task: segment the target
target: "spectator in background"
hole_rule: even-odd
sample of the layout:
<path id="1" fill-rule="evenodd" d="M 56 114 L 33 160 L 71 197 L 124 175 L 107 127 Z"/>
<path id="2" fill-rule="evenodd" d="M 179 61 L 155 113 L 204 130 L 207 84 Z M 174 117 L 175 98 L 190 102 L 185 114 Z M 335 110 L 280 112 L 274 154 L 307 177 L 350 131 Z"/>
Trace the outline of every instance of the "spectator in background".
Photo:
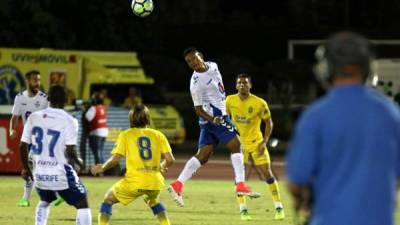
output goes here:
<path id="1" fill-rule="evenodd" d="M 101 88 L 100 94 L 102 94 L 103 98 L 103 105 L 106 107 L 108 107 L 112 105 L 112 100 L 108 97 L 108 93 L 107 89 L 103 88 L 102 90 Z"/>
<path id="2" fill-rule="evenodd" d="M 304 204 L 308 205 L 311 212 L 309 225 L 375 225 L 380 224 L 393 225 L 397 180 L 400 176 L 400 113 L 398 108 L 386 97 L 364 85 L 369 74 L 371 57 L 368 41 L 363 37 L 357 34 L 349 32 L 340 32 L 329 39 L 324 49 L 320 48 L 320 61 L 316 67 L 316 74 L 319 80 L 332 87 L 328 94 L 306 109 L 298 122 L 290 148 L 287 160 L 287 174 L 289 189 L 293 196 L 296 213 Z"/>
<path id="3" fill-rule="evenodd" d="M 141 103 L 142 103 L 142 99 L 136 88 L 132 87 L 129 88 L 129 93 L 128 97 L 126 97 L 123 103 L 123 107 L 128 108 L 126 109 L 130 109 L 135 105 Z"/>
<path id="4" fill-rule="evenodd" d="M 103 97 L 100 93 L 96 92 L 92 96 L 92 105 L 85 114 L 85 118 L 86 118 L 88 122 L 89 142 L 89 146 L 94 156 L 95 162 L 96 164 L 104 162 L 104 143 L 106 138 L 108 134 L 107 121 L 107 116 L 105 108 L 103 104 Z"/>

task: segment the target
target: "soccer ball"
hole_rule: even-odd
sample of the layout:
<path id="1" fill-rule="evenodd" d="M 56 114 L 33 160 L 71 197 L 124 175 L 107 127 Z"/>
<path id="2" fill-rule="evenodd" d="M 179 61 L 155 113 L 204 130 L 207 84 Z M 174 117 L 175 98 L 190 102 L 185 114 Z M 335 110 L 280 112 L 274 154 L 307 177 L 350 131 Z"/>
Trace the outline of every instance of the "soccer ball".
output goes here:
<path id="1" fill-rule="evenodd" d="M 133 11 L 134 14 L 140 17 L 145 17 L 149 15 L 152 11 L 154 7 L 153 2 L 152 0 L 132 0 L 131 7 Z"/>

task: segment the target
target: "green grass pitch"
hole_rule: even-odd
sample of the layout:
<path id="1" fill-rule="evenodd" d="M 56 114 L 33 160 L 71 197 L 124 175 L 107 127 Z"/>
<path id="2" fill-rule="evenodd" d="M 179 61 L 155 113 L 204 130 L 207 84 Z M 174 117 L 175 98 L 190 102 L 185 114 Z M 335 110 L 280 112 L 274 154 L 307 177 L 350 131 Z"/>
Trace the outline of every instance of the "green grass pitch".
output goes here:
<path id="1" fill-rule="evenodd" d="M 161 199 L 167 209 L 172 225 L 242 225 L 246 224 L 257 225 L 264 225 L 293 224 L 292 219 L 291 202 L 284 184 L 280 183 L 281 192 L 287 218 L 283 221 L 276 221 L 273 219 L 274 213 L 272 200 L 265 184 L 259 181 L 248 181 L 254 190 L 263 193 L 261 198 L 247 201 L 248 205 L 249 211 L 253 219 L 252 221 L 241 221 L 238 212 L 238 207 L 234 193 L 233 183 L 230 181 L 219 181 L 193 180 L 188 182 L 185 188 L 185 207 L 181 208 L 177 207 L 165 189 L 162 193 Z M 37 194 L 33 193 L 31 206 L 27 208 L 19 208 L 15 206 L 22 193 L 23 180 L 18 177 L 11 177 L 3 176 L 0 180 L 0 193 L 1 197 L 0 206 L 0 224 L 15 225 L 23 225 L 34 224 L 34 217 L 35 207 L 38 200 Z M 159 223 L 148 208 L 140 198 L 127 206 L 118 204 L 113 207 L 113 214 L 110 225 L 155 225 Z M 98 209 L 106 192 L 119 178 L 93 178 L 83 177 L 82 179 L 88 189 L 89 197 L 89 203 L 92 210 L 93 220 L 93 224 L 97 224 L 97 219 Z M 74 208 L 64 203 L 59 206 L 51 208 L 48 225 L 65 225 L 75 224 L 75 217 L 76 213 Z M 397 211 L 396 218 L 400 221 L 399 213 Z"/>

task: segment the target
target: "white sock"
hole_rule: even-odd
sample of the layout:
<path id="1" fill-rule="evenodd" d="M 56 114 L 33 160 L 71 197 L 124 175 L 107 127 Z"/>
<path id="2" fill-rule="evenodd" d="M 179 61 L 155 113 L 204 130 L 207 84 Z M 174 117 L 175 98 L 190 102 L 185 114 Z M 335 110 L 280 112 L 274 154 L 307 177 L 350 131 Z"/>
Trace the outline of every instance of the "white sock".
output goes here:
<path id="1" fill-rule="evenodd" d="M 245 181 L 245 174 L 244 169 L 243 154 L 241 153 L 232 153 L 231 156 L 232 165 L 234 170 L 235 178 L 236 183 L 243 182 Z"/>
<path id="2" fill-rule="evenodd" d="M 192 157 L 186 164 L 184 168 L 180 174 L 177 180 L 181 182 L 182 183 L 184 183 L 191 178 L 194 173 L 201 167 L 201 163 L 200 162 L 196 157 Z"/>
<path id="3" fill-rule="evenodd" d="M 241 213 L 243 210 L 247 210 L 247 208 L 245 204 L 240 204 L 239 207 Z"/>
<path id="4" fill-rule="evenodd" d="M 77 225 L 91 225 L 92 223 L 92 216 L 90 208 L 85 208 L 81 209 L 77 209 L 76 224 Z"/>
<path id="5" fill-rule="evenodd" d="M 39 201 L 38 205 L 37 203 L 36 212 L 35 225 L 46 225 L 50 209 L 50 203 L 43 201 Z"/>
<path id="6" fill-rule="evenodd" d="M 24 189 L 24 193 L 23 197 L 24 199 L 29 201 L 33 190 L 34 185 L 34 181 L 33 181 L 29 180 L 31 181 L 26 181 L 25 184 Z"/>
<path id="7" fill-rule="evenodd" d="M 276 202 L 274 203 L 275 207 L 276 208 L 283 208 L 283 204 L 280 202 Z"/>

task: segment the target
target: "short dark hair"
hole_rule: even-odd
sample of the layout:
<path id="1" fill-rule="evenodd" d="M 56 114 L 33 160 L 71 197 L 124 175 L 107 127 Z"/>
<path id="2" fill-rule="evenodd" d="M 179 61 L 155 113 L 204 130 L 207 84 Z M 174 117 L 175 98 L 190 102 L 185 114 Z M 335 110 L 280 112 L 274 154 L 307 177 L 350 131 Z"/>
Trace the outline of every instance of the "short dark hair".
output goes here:
<path id="1" fill-rule="evenodd" d="M 59 85 L 54 85 L 50 87 L 48 94 L 48 99 L 52 105 L 64 105 L 64 104 L 66 101 L 67 94 L 65 89 L 63 86 Z"/>
<path id="2" fill-rule="evenodd" d="M 249 74 L 243 73 L 241 73 L 236 76 L 236 81 L 241 78 L 247 78 L 251 83 L 251 76 Z"/>
<path id="3" fill-rule="evenodd" d="M 149 125 L 150 125 L 151 119 L 150 114 L 148 109 L 144 104 L 140 103 L 138 103 L 133 106 L 129 113 L 129 118 L 131 126 L 132 127 L 144 128 L 145 127 Z"/>
<path id="4" fill-rule="evenodd" d="M 25 74 L 25 78 L 28 80 L 30 80 L 31 76 L 35 75 L 39 75 L 41 73 L 39 71 L 35 70 L 31 70 L 29 71 Z"/>
<path id="5" fill-rule="evenodd" d="M 183 57 L 185 57 L 189 54 L 197 52 L 199 52 L 197 48 L 193 47 L 189 47 L 185 49 L 183 53 Z"/>

